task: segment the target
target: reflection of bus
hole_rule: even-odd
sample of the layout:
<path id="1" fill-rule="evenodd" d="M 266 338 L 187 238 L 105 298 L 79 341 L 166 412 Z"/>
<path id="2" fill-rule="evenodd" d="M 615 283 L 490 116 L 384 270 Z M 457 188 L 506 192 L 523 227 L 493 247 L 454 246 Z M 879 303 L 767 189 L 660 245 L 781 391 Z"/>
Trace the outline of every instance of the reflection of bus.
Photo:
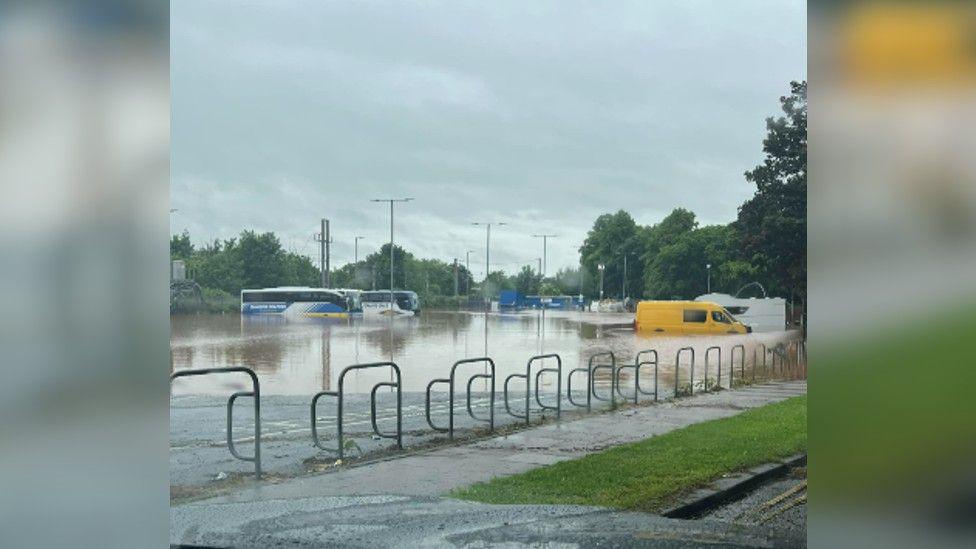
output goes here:
<path id="1" fill-rule="evenodd" d="M 344 318 L 356 310 L 356 298 L 346 292 L 328 289 L 305 287 L 282 287 L 276 288 L 241 290 L 241 313 L 247 315 L 283 315 L 287 317 L 302 318 Z"/>
<path id="2" fill-rule="evenodd" d="M 363 291 L 360 297 L 363 313 L 367 315 L 371 314 L 394 315 L 406 316 L 419 314 L 420 310 L 419 298 L 414 291 L 393 290 L 393 304 L 391 308 L 391 292 L 387 290 L 376 290 L 374 291 Z"/>

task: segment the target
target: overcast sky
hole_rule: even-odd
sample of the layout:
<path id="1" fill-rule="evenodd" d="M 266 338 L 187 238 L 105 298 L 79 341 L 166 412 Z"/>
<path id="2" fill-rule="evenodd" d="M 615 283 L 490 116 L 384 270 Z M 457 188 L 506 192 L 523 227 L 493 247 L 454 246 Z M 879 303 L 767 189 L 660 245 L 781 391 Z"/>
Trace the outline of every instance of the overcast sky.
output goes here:
<path id="1" fill-rule="evenodd" d="M 492 268 L 512 272 L 541 255 L 542 243 L 532 233 L 559 233 L 549 244 L 548 272 L 578 263 L 578 248 L 597 215 L 624 208 L 641 224 L 655 224 L 676 206 L 694 210 L 702 224 L 727 223 L 754 190 L 741 175 L 760 161 L 765 117 L 778 114 L 778 97 L 787 93 L 789 80 L 806 78 L 806 6 L 796 1 L 434 2 L 224 2 L 173 0 L 171 9 L 172 163 L 172 233 L 189 230 L 195 243 L 235 236 L 244 228 L 277 233 L 285 247 L 318 259 L 312 236 L 323 216 L 332 220 L 333 266 L 353 260 L 353 237 L 361 234 L 360 257 L 389 240 L 389 209 L 368 199 L 407 196 L 416 201 L 396 207 L 396 241 L 416 255 L 450 261 L 471 249 L 472 270 L 480 276 L 484 270 L 485 231 L 471 221 L 504 221 L 510 225 L 492 230 Z"/>

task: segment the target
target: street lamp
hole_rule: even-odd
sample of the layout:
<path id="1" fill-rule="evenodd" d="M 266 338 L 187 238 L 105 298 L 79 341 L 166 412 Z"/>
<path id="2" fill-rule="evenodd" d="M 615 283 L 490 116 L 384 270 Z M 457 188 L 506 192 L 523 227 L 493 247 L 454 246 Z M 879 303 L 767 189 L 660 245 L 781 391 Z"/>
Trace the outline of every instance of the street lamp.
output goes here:
<path id="1" fill-rule="evenodd" d="M 394 207 L 394 202 L 408 202 L 413 200 L 413 198 L 395 198 L 393 199 L 371 199 L 371 202 L 389 202 L 390 206 L 390 291 L 390 313 L 391 319 L 393 314 L 394 294 Z"/>
<path id="2" fill-rule="evenodd" d="M 484 290 L 486 301 L 486 307 L 490 307 L 490 301 L 488 293 L 488 279 L 490 271 L 490 238 L 491 226 L 494 225 L 503 226 L 508 224 L 504 222 L 473 222 L 472 225 L 479 226 L 486 226 L 486 265 Z"/>
<path id="3" fill-rule="evenodd" d="M 707 265 L 706 263 L 707 275 L 707 293 L 711 293 L 710 290 L 710 273 L 711 265 L 709 262 Z"/>
<path id="4" fill-rule="evenodd" d="M 355 249 L 355 253 L 354 257 L 355 257 L 354 263 L 358 263 L 358 242 L 359 240 L 365 238 L 362 236 L 356 236 L 354 237 L 355 245 L 354 243 Z"/>
<path id="5" fill-rule="evenodd" d="M 626 253 L 622 253 L 623 257 L 623 264 L 622 287 L 622 300 L 625 300 L 627 296 L 626 293 L 627 271 L 627 261 L 629 256 L 635 256 L 638 254 L 635 252 L 628 252 Z"/>
<path id="6" fill-rule="evenodd" d="M 605 265 L 602 263 L 598 264 L 598 269 L 600 273 L 600 291 L 599 289 L 600 301 L 604 300 L 603 299 L 604 291 L 604 275 Z"/>
<path id="7" fill-rule="evenodd" d="M 559 236 L 555 234 L 534 234 L 533 237 L 539 238 L 543 238 L 543 252 L 542 265 L 540 269 L 540 273 L 544 278 L 546 273 L 547 265 L 547 239 Z"/>
<path id="8" fill-rule="evenodd" d="M 465 253 L 465 260 L 466 276 L 470 276 L 473 281 L 473 277 L 470 268 L 470 254 L 477 250 L 467 250 Z M 470 292 L 469 282 L 466 280 L 465 286 L 466 288 L 465 294 L 468 295 Z"/>

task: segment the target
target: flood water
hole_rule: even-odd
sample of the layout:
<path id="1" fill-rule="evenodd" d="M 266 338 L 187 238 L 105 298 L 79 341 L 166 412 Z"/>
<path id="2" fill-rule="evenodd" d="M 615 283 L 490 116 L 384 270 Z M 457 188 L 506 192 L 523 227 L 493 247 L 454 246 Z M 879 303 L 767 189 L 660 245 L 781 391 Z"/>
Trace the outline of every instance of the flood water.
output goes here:
<path id="1" fill-rule="evenodd" d="M 424 391 L 431 378 L 447 377 L 453 362 L 465 358 L 488 356 L 496 362 L 496 390 L 500 391 L 507 375 L 525 372 L 526 361 L 535 354 L 558 353 L 563 360 L 563 387 L 570 368 L 585 367 L 590 355 L 602 351 L 614 351 L 618 364 L 632 361 L 637 350 L 657 349 L 661 364 L 661 383 L 673 382 L 673 366 L 676 350 L 686 345 L 696 348 L 696 381 L 702 377 L 705 348 L 716 344 L 722 347 L 723 372 L 728 370 L 732 345 L 745 344 L 747 370 L 752 366 L 753 350 L 759 341 L 770 347 L 795 335 L 787 332 L 720 336 L 654 337 L 636 333 L 629 325 L 633 314 L 606 314 L 575 312 L 531 311 L 510 314 L 424 311 L 419 317 L 397 318 L 310 319 L 296 322 L 283 319 L 233 315 L 177 315 L 171 317 L 171 370 L 236 366 L 248 366 L 258 374 L 264 395 L 308 395 L 321 390 L 336 390 L 341 369 L 356 363 L 395 361 L 401 368 L 404 391 Z M 213 394 L 246 388 L 241 375 L 212 376 L 181 379 L 173 387 L 174 394 Z M 345 377 L 345 392 L 368 392 L 377 381 L 392 381 L 392 372 L 388 368 L 353 371 Z M 468 365 L 463 373 L 459 371 L 458 391 L 470 374 L 484 372 L 482 365 Z M 630 370 L 621 376 L 621 387 L 632 386 Z M 545 375 L 543 386 L 554 386 L 555 376 Z M 687 375 L 688 356 L 682 356 L 682 377 Z M 649 374 L 642 374 L 642 388 L 648 389 Z M 711 377 L 715 375 L 716 354 L 712 353 Z M 609 385 L 609 375 L 597 383 Z M 736 357 L 736 376 L 740 364 Z"/>

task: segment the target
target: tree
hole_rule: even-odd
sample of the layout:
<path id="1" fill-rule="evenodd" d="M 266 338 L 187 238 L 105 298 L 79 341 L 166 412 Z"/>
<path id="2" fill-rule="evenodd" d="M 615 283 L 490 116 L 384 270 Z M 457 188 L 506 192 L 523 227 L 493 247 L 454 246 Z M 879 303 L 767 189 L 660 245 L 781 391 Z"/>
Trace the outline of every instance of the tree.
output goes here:
<path id="1" fill-rule="evenodd" d="M 700 255 L 696 260 L 688 256 L 693 247 L 690 242 L 685 242 L 678 248 L 673 248 L 697 228 L 695 214 L 683 208 L 676 208 L 659 223 L 641 231 L 642 248 L 644 252 L 641 258 L 644 264 L 643 275 L 643 295 L 650 298 L 669 299 L 686 291 L 690 287 L 676 277 L 694 276 L 694 272 L 690 272 L 692 261 L 700 261 Z M 681 257 L 682 265 L 677 267 L 668 262 Z"/>
<path id="2" fill-rule="evenodd" d="M 593 277 L 588 275 L 582 268 L 566 268 L 558 270 L 554 278 L 553 282 L 559 289 L 559 293 L 563 295 L 592 295 L 596 290 Z"/>
<path id="3" fill-rule="evenodd" d="M 189 259 L 192 255 L 194 251 L 194 247 L 191 242 L 189 232 L 184 230 L 184 232 L 180 235 L 172 235 L 170 243 L 170 249 L 171 259 Z"/>
<path id="4" fill-rule="evenodd" d="M 735 227 L 740 235 L 743 259 L 756 267 L 760 278 L 768 283 L 767 290 L 774 294 L 794 294 L 806 301 L 806 249 L 807 135 L 807 82 L 791 82 L 791 95 L 779 98 L 785 116 L 766 119 L 767 135 L 763 142 L 764 159 L 762 164 L 745 173 L 746 179 L 756 185 L 756 193 L 740 207 Z"/>
<path id="5" fill-rule="evenodd" d="M 539 295 L 545 296 L 564 295 L 559 286 L 550 280 L 545 280 L 540 286 L 539 291 Z"/>
<path id="6" fill-rule="evenodd" d="M 390 244 L 385 244 L 381 246 L 380 250 L 371 254 L 366 257 L 365 261 L 375 272 L 377 289 L 389 289 L 390 281 Z M 406 289 L 407 279 L 405 267 L 407 262 L 413 259 L 412 254 L 407 253 L 402 247 L 394 245 L 393 250 L 394 269 L 393 269 L 395 289 Z"/>
<path id="7" fill-rule="evenodd" d="M 539 287 L 542 279 L 541 275 L 536 273 L 530 266 L 523 266 L 519 273 L 515 276 L 514 285 L 516 290 L 523 295 L 539 295 Z"/>
<path id="8" fill-rule="evenodd" d="M 620 295 L 622 291 L 623 260 L 624 254 L 641 251 L 638 226 L 628 212 L 621 210 L 613 214 L 604 214 L 598 217 L 579 250 L 581 255 L 581 266 L 595 280 L 599 280 L 600 275 L 598 265 L 604 263 L 604 292 L 606 296 Z M 628 288 L 639 292 L 642 267 L 639 261 L 633 261 L 633 268 L 628 263 Z"/>
<path id="9" fill-rule="evenodd" d="M 492 271 L 483 283 L 479 293 L 485 292 L 485 284 L 487 284 L 488 294 L 490 296 L 496 296 L 502 290 L 511 290 L 515 289 L 513 279 L 505 275 L 504 271 Z"/>

